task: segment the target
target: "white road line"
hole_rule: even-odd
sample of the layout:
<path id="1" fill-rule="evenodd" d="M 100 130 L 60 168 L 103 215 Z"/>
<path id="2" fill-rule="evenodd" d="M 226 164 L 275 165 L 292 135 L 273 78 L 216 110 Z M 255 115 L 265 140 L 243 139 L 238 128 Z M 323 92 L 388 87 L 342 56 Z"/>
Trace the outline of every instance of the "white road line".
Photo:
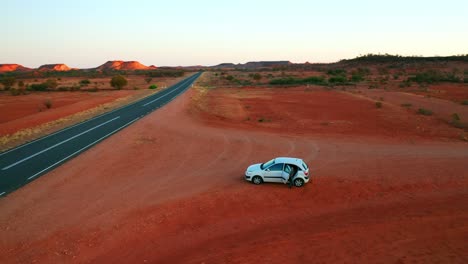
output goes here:
<path id="1" fill-rule="evenodd" d="M 2 192 L 1 194 L 0 192 L 0 196 L 2 196 L 7 192 Z"/>
<path id="2" fill-rule="evenodd" d="M 100 127 L 121 117 L 119 116 L 118 116 L 99 125 L 89 129 L 65 140 L 61 142 L 49 147 L 30 156 L 16 162 L 10 165 L 3 168 L 2 169 L 2 170 L 6 170 L 19 164 L 34 157 L 43 153 L 47 151 L 65 143 L 73 139 L 91 131 Z"/>
<path id="3" fill-rule="evenodd" d="M 62 162 L 79 153 L 89 147 L 108 137 L 118 131 L 128 126 L 138 120 L 140 118 L 137 118 L 120 127 L 104 136 L 73 153 L 57 162 L 40 171 L 33 175 L 28 178 L 27 180 L 30 180 L 36 177 L 42 173 Z"/>
<path id="4" fill-rule="evenodd" d="M 130 106 L 135 105 L 147 99 L 148 98 L 143 98 L 139 100 L 130 104 L 122 106 L 113 110 L 109 112 L 104 113 L 94 117 L 88 120 L 85 120 L 74 125 L 55 132 L 41 138 L 36 139 L 32 141 L 16 147 L 8 150 L 4 152 L 0 153 L 0 157 L 8 153 L 19 149 L 36 142 L 47 138 L 54 135 L 65 131 L 82 124 L 99 118 L 117 111 Z M 193 76 L 188 77 L 185 80 L 192 78 L 195 75 L 191 75 Z"/>
<path id="5" fill-rule="evenodd" d="M 180 88 L 175 88 L 174 90 L 168 93 L 153 100 L 143 105 L 143 107 L 144 107 L 160 99 L 161 98 L 162 98 L 169 95 L 170 94 L 178 90 Z M 191 80 L 186 80 L 186 81 L 179 85 L 180 86 L 184 85 L 187 82 Z"/>

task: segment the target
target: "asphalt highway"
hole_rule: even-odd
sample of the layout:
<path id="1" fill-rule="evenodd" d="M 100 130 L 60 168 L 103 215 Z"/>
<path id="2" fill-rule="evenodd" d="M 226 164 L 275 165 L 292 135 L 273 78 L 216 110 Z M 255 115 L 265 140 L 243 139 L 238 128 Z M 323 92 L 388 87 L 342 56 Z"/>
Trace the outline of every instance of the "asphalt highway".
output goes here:
<path id="1" fill-rule="evenodd" d="M 13 191 L 36 179 L 71 159 L 121 130 L 129 126 L 137 121 L 144 116 L 165 105 L 191 87 L 194 81 L 199 77 L 201 73 L 197 73 L 162 91 L 138 101 L 70 127 L 7 151 L 0 153 L 0 197 L 4 196 Z"/>

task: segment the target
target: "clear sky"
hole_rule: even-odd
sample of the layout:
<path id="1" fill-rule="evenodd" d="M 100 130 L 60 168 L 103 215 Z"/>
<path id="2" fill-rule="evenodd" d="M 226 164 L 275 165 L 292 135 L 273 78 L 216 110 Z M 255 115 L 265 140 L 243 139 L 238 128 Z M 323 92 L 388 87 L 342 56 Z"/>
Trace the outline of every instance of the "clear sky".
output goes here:
<path id="1" fill-rule="evenodd" d="M 1 0 L 2 25 L 0 29 L 0 63 L 18 63 L 30 68 L 51 63 L 64 63 L 71 67 L 85 68 L 98 66 L 108 60 L 136 60 L 146 65 L 168 66 L 187 65 L 213 65 L 225 62 L 241 63 L 262 60 L 290 60 L 294 62 L 331 62 L 368 53 L 383 53 L 426 56 L 468 54 L 468 0 L 420 1 L 403 0 L 375 1 L 356 0 L 344 1 L 331 0 L 325 1 L 289 0 L 285 1 L 265 0 L 200 0 L 196 1 L 180 0 L 176 1 L 142 0 Z"/>

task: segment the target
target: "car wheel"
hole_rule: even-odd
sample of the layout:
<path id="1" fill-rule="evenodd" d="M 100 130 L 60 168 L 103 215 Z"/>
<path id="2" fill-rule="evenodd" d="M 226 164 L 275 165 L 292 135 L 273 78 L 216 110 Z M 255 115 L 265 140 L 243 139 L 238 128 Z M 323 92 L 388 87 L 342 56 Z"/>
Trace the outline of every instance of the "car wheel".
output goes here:
<path id="1" fill-rule="evenodd" d="M 294 180 L 294 186 L 297 187 L 302 187 L 304 184 L 304 180 L 300 178 L 298 178 Z"/>
<path id="2" fill-rule="evenodd" d="M 254 176 L 252 179 L 252 183 L 258 185 L 262 183 L 263 183 L 263 181 L 261 177 L 259 176 Z"/>

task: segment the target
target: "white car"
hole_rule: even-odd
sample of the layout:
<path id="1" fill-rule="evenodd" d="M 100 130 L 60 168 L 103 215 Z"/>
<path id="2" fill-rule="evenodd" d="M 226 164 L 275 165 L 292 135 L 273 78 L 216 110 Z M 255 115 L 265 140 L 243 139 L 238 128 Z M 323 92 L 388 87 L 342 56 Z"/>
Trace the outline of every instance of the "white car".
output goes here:
<path id="1" fill-rule="evenodd" d="M 302 187 L 305 183 L 309 182 L 309 168 L 302 159 L 286 157 L 278 157 L 267 162 L 250 165 L 247 169 L 245 173 L 245 180 L 250 181 L 255 184 L 260 184 L 264 182 L 274 182 L 287 184 L 290 172 L 292 168 L 295 168 L 297 172 L 293 176 L 292 181 L 295 187 Z"/>

